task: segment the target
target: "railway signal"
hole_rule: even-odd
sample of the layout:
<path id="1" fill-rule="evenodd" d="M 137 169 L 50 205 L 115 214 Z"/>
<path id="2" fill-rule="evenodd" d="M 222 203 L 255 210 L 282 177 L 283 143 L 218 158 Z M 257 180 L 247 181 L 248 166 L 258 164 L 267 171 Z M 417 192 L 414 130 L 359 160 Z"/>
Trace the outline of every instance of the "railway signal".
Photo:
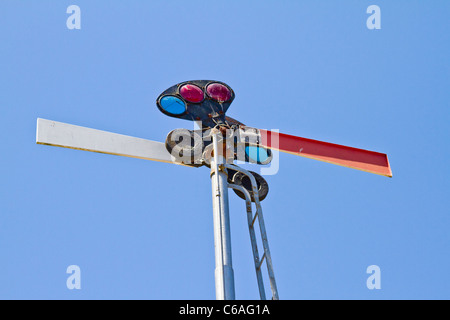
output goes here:
<path id="1" fill-rule="evenodd" d="M 214 229 L 216 299 L 235 299 L 234 276 L 231 253 L 231 242 L 228 197 L 228 188 L 233 189 L 238 196 L 245 200 L 249 231 L 260 298 L 266 299 L 262 270 L 265 261 L 273 300 L 279 298 L 263 216 L 261 202 L 268 194 L 268 184 L 261 175 L 246 170 L 234 164 L 235 160 L 257 164 L 269 164 L 273 157 L 273 150 L 279 151 L 372 173 L 385 176 L 392 177 L 390 165 L 386 154 L 249 127 L 239 121 L 227 116 L 226 112 L 235 98 L 235 94 L 231 87 L 221 81 L 199 80 L 178 83 L 164 91 L 156 100 L 157 108 L 167 116 L 196 122 L 200 125 L 198 130 L 176 129 L 169 133 L 164 143 L 43 119 L 37 119 L 37 143 L 41 144 L 163 162 L 197 168 L 204 166 L 211 169 L 211 174 Z M 256 234 L 256 227 L 259 228 L 263 250 L 260 256 Z"/>

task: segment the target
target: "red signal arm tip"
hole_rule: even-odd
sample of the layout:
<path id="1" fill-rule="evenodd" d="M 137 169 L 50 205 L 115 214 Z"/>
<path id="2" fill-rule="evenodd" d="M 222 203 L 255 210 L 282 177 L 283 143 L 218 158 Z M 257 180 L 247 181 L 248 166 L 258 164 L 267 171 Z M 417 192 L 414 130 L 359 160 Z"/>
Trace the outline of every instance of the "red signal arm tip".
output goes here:
<path id="1" fill-rule="evenodd" d="M 310 139 L 270 131 L 264 130 L 260 130 L 261 138 L 261 144 L 266 147 L 288 153 L 325 162 L 389 177 L 392 177 L 392 172 L 389 163 L 387 155 L 382 153 L 336 144 Z"/>

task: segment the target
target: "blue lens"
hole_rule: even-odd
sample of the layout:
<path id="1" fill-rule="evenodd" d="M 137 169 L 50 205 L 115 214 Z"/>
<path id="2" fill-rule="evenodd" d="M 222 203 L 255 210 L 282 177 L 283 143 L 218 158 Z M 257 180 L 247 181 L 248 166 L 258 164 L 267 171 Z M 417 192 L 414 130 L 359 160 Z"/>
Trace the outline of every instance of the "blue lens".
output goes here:
<path id="1" fill-rule="evenodd" d="M 262 148 L 254 146 L 246 146 L 245 149 L 245 151 L 248 157 L 252 160 L 259 163 L 262 163 L 268 160 L 269 156 L 268 151 L 264 148 Z"/>
<path id="2" fill-rule="evenodd" d="M 184 102 L 180 99 L 174 96 L 164 96 L 160 101 L 160 106 L 167 112 L 174 115 L 179 115 L 183 114 L 186 110 L 186 107 Z"/>

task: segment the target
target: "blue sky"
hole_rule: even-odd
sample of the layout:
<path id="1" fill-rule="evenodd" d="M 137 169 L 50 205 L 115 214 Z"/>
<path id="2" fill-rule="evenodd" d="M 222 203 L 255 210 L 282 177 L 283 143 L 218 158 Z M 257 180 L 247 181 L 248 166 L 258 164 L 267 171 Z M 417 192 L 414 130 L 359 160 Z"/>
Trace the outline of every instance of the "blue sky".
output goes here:
<path id="1" fill-rule="evenodd" d="M 0 299 L 215 299 L 211 187 L 208 168 L 193 169 L 180 166 L 45 146 L 35 144 L 36 117 L 44 118 L 159 141 L 175 128 L 192 128 L 189 122 L 167 117 L 157 110 L 154 100 L 162 91 L 179 82 L 194 79 L 217 79 L 230 85 L 237 95 L 227 114 L 251 126 L 386 153 L 395 175 L 392 179 L 281 153 L 279 173 L 266 177 L 271 191 L 262 203 L 280 299 L 450 299 L 449 216 L 449 109 L 450 5 L 449 1 L 146 1 L 20 1 L 2 0 L 0 26 L 0 132 L 2 139 L 0 163 Z M 230 192 L 233 261 L 237 299 L 258 299 L 243 200 Z M 66 289 L 66 267 L 77 264 L 81 269 L 81 290 Z M 68 30 L 66 8 L 73 3 L 81 8 L 81 30 Z M 381 30 L 368 30 L 366 7 L 374 4 L 381 8 Z M 381 270 L 381 290 L 368 290 L 366 267 L 377 264 Z"/>

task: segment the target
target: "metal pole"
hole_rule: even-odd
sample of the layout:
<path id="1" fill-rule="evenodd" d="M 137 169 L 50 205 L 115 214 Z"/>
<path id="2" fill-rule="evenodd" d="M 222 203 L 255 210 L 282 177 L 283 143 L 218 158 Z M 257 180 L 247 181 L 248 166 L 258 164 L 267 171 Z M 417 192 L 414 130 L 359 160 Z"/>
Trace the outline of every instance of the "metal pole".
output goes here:
<path id="1" fill-rule="evenodd" d="M 225 163 L 224 156 L 221 151 L 223 140 L 219 147 L 219 141 L 218 130 L 213 129 L 212 135 L 213 149 L 214 155 L 211 159 L 211 174 L 213 206 L 214 234 L 215 258 L 215 274 L 216 296 L 216 300 L 235 300 L 234 272 L 232 266 L 231 244 L 230 221 L 229 216 L 228 195 L 227 172 L 224 166 Z"/>

